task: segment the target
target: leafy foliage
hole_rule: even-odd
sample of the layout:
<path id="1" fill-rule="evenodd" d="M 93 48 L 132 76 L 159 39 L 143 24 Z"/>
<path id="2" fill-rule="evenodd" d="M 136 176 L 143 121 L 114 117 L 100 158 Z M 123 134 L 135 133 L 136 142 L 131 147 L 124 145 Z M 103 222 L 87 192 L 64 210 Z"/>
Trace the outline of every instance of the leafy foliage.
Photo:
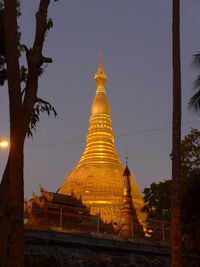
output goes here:
<path id="1" fill-rule="evenodd" d="M 194 70 L 199 71 L 200 69 L 200 53 L 197 53 L 193 55 L 193 59 L 191 65 L 191 66 Z"/>
<path id="2" fill-rule="evenodd" d="M 51 113 L 56 117 L 57 117 L 57 113 L 55 109 L 49 102 L 42 100 L 38 98 L 38 99 L 34 106 L 32 113 L 31 119 L 28 130 L 27 131 L 27 137 L 33 137 L 33 131 L 36 131 L 36 124 L 40 121 L 39 117 L 40 113 L 47 113 L 49 116 Z M 3 1 L 0 0 L 0 85 L 3 86 L 6 80 L 6 65 L 5 52 L 4 31 L 4 5 Z M 28 66 L 21 65 L 20 70 L 20 82 L 22 82 L 26 83 L 27 81 L 28 70 Z M 19 54 L 26 53 L 27 55 L 30 51 L 25 44 L 20 44 L 20 40 L 21 34 L 18 30 L 19 45 L 18 50 L 19 48 Z M 52 27 L 53 29 L 53 20 L 50 18 L 48 18 L 46 24 L 46 28 L 45 36 L 46 38 L 48 32 Z M 37 75 L 40 76 L 43 74 L 47 65 L 46 64 L 42 64 L 38 67 L 37 71 Z M 17 5 L 17 16 L 21 16 L 20 7 L 20 2 L 18 2 Z M 25 93 L 25 88 L 22 92 L 22 99 Z M 48 61 L 46 62 L 51 63 L 52 61 L 51 59 L 47 59 Z"/>
<path id="3" fill-rule="evenodd" d="M 142 209 L 143 212 L 147 213 L 146 224 L 147 222 L 147 231 L 151 237 L 152 238 L 157 240 L 161 240 L 164 239 L 162 228 L 167 226 L 169 225 L 170 217 L 170 206 L 171 184 L 171 180 L 165 180 L 165 181 L 157 183 L 152 183 L 149 188 L 145 188 L 143 194 L 144 192 L 144 199 L 145 203 Z M 169 242 L 169 231 L 168 233 L 168 237 L 165 232 L 165 240 L 167 239 Z"/>
<path id="4" fill-rule="evenodd" d="M 53 29 L 53 20 L 50 18 L 49 17 L 47 23 L 46 28 L 46 32 L 45 36 L 46 38 L 48 32 L 52 27 Z"/>
<path id="5" fill-rule="evenodd" d="M 27 68 L 25 66 L 21 66 L 20 73 L 20 81 L 22 82 L 26 82 L 27 78 Z"/>
<path id="6" fill-rule="evenodd" d="M 196 250 L 197 244 L 200 246 L 200 214 L 199 210 L 200 202 L 199 194 L 200 190 L 200 132 L 196 129 L 191 129 L 190 133 L 184 137 L 181 143 L 182 155 L 181 166 L 182 164 L 182 182 L 181 186 L 182 194 L 182 226 L 183 240 L 185 241 L 185 245 L 187 249 L 191 249 Z M 146 219 L 148 229 L 153 229 L 152 236 L 154 238 L 161 238 L 161 228 L 156 228 L 154 223 L 156 220 L 158 225 L 159 221 L 162 223 L 166 223 L 170 221 L 171 189 L 171 180 L 167 180 L 157 183 L 152 183 L 149 188 L 144 188 L 144 198 L 145 204 L 142 210 L 147 213 L 147 221 Z M 167 233 L 169 238 L 169 230 Z"/>
<path id="7" fill-rule="evenodd" d="M 171 180 L 166 180 L 163 182 L 159 182 L 158 184 L 154 183 L 150 184 L 150 188 L 145 188 L 143 194 L 144 192 L 144 198 L 145 204 L 142 210 L 148 214 L 148 219 L 169 220 L 169 216 L 170 204 L 169 197 L 171 190 Z"/>
<path id="8" fill-rule="evenodd" d="M 200 171 L 200 132 L 196 129 L 191 129 L 190 133 L 183 138 L 181 145 L 181 150 L 182 148 L 181 155 L 182 175 L 182 179 L 187 178 L 187 176 L 190 176 L 191 172 L 195 171 L 198 172 Z"/>
<path id="9" fill-rule="evenodd" d="M 200 74 L 199 74 L 193 83 L 193 89 L 195 92 L 193 96 L 190 99 L 188 103 L 189 108 L 192 109 L 193 109 L 194 112 L 198 112 L 200 109 Z M 200 53 L 198 53 L 193 55 L 193 60 L 191 65 L 192 67 L 195 71 L 199 71 L 200 69 Z"/>
<path id="10" fill-rule="evenodd" d="M 38 99 L 38 100 L 35 105 L 33 110 L 31 120 L 29 126 L 29 128 L 27 132 L 27 136 L 30 137 L 30 136 L 33 137 L 33 131 L 36 131 L 36 125 L 40 120 L 40 113 L 47 113 L 47 115 L 50 115 L 51 113 L 56 117 L 57 117 L 57 113 L 55 109 L 49 102 L 43 100 Z"/>
<path id="11" fill-rule="evenodd" d="M 190 250 L 198 250 L 198 248 L 200 253 L 200 214 L 199 210 L 200 204 L 200 199 L 199 195 L 200 189 L 200 171 L 194 171 L 189 174 L 190 175 L 189 179 L 185 179 L 184 182 L 183 186 L 182 203 L 182 219 L 183 223 L 182 225 L 183 239 L 186 247 Z"/>

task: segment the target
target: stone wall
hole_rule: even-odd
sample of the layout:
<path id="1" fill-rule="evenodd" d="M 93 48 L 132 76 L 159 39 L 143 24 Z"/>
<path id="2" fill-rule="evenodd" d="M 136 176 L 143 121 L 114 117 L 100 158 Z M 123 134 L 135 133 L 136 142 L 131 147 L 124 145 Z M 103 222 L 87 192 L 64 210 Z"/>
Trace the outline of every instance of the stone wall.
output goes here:
<path id="1" fill-rule="evenodd" d="M 25 234 L 26 245 L 25 252 L 25 266 L 28 267 L 60 267 L 91 266 L 100 267 L 124 266 L 147 267 L 170 267 L 170 252 L 167 244 L 155 242 L 142 241 L 130 239 L 126 239 L 112 236 L 97 234 L 79 235 L 48 231 L 27 231 L 26 229 Z M 188 267 L 192 266 L 195 267 L 199 267 L 200 265 L 197 259 L 189 260 L 185 261 L 184 266 Z"/>

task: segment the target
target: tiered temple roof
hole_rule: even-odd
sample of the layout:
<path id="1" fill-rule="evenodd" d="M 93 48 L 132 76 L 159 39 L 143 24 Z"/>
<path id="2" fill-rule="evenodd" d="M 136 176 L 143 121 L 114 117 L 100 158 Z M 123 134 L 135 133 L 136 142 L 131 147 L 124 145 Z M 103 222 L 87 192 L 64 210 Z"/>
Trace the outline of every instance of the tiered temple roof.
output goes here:
<path id="1" fill-rule="evenodd" d="M 33 197 L 29 201 L 25 201 L 25 216 L 26 220 L 25 227 L 29 229 L 35 229 L 42 230 L 46 229 L 68 231 L 83 233 L 98 232 L 104 232 L 113 233 L 114 229 L 112 224 L 106 224 L 100 219 L 99 215 L 91 215 L 89 210 L 82 202 L 81 198 L 77 199 L 71 191 L 71 195 L 67 195 L 56 193 L 46 191 L 41 185 L 40 188 L 40 195 L 38 196 L 33 193 Z"/>
<path id="2" fill-rule="evenodd" d="M 54 227 L 61 227 L 73 229 L 80 228 L 81 224 L 83 225 L 87 220 L 91 225 L 92 223 L 96 226 L 97 216 L 90 216 L 89 210 L 86 206 L 82 204 L 82 200 L 75 198 L 72 191 L 71 195 L 65 195 L 46 191 L 41 185 L 40 188 L 40 197 L 33 193 L 33 198 L 25 202 L 25 217 L 27 220 L 26 225 L 38 225 L 38 228 L 45 227 L 49 228 Z"/>

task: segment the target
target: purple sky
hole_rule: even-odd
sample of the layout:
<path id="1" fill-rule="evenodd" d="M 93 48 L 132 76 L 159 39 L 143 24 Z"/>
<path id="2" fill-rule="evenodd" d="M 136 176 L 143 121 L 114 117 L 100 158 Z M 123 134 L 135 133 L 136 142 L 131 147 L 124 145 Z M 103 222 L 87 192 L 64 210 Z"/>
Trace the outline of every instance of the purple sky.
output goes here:
<path id="1" fill-rule="evenodd" d="M 56 191 L 62 182 L 65 174 L 70 172 L 79 160 L 84 147 L 90 113 L 90 105 L 95 93 L 95 84 L 92 77 L 98 68 L 99 53 L 103 52 L 104 69 L 108 77 L 106 91 L 110 102 L 114 133 L 117 137 L 115 141 L 116 147 L 121 160 L 125 162 L 125 152 L 129 153 L 129 165 L 135 175 L 141 190 L 152 182 L 169 178 L 171 174 L 171 165 L 169 155 L 171 151 L 171 127 L 156 131 L 148 131 L 161 128 L 171 125 L 172 103 L 171 30 L 171 1 L 148 0 L 104 0 L 100 1 L 84 0 L 61 1 L 51 4 L 49 15 L 54 20 L 54 27 L 48 35 L 45 45 L 45 56 L 52 57 L 54 62 L 48 66 L 39 84 L 39 96 L 51 102 L 56 109 L 59 115 L 57 119 L 43 115 L 33 139 L 27 140 L 25 148 L 25 195 L 29 197 L 33 191 L 38 193 L 38 184 L 42 184 L 47 190 Z M 200 129 L 200 123 L 199 116 L 195 116 L 187 110 L 187 102 L 192 93 L 191 89 L 196 73 L 189 67 L 193 53 L 200 51 L 200 39 L 199 35 L 200 19 L 200 0 L 183 0 L 181 10 L 181 39 L 182 61 L 182 108 L 183 122 L 194 121 L 183 125 L 182 130 L 182 136 L 188 133 L 191 127 Z M 19 20 L 22 33 L 22 41 L 30 47 L 34 37 L 34 13 L 39 1 L 23 0 L 21 4 L 22 15 Z M 0 96 L 0 139 L 9 136 L 7 87 L 1 89 Z M 2 174 L 8 152 L 0 150 L 0 176 Z M 131 135 L 124 135 L 127 133 L 134 133 Z"/>

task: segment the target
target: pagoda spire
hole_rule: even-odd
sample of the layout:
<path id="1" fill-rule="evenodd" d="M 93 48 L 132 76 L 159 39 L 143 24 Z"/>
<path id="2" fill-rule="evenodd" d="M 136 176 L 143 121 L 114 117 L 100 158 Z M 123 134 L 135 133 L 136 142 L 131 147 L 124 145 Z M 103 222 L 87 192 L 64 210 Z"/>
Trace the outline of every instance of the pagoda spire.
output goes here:
<path id="1" fill-rule="evenodd" d="M 124 180 L 124 190 L 122 199 L 121 216 L 121 220 L 120 224 L 119 235 L 126 237 L 139 238 L 145 237 L 144 236 L 143 228 L 141 225 L 138 219 L 135 208 L 133 204 L 131 190 L 130 180 L 131 174 L 126 161 L 126 166 L 124 170 L 123 176 Z M 126 155 L 126 159 L 127 161 L 127 157 Z"/>
<path id="2" fill-rule="evenodd" d="M 97 85 L 96 93 L 91 106 L 91 110 L 90 125 L 88 129 L 88 134 L 86 140 L 86 146 L 78 165 L 79 167 L 87 165 L 100 164 L 116 166 L 115 165 L 121 166 L 121 163 L 116 151 L 114 144 L 114 137 L 112 127 L 112 122 L 110 116 L 110 105 L 106 95 L 105 86 L 106 81 L 107 77 L 103 69 L 102 56 L 101 54 L 100 57 L 99 66 L 97 71 L 94 76 L 94 80 L 96 81 L 96 87 Z"/>
<path id="3" fill-rule="evenodd" d="M 102 52 L 100 55 L 99 63 L 99 67 L 97 71 L 94 76 L 94 80 L 96 81 L 97 90 L 96 93 L 101 92 L 105 93 L 105 84 L 108 78 L 107 77 L 107 76 L 104 71 L 103 67 L 102 56 Z"/>

